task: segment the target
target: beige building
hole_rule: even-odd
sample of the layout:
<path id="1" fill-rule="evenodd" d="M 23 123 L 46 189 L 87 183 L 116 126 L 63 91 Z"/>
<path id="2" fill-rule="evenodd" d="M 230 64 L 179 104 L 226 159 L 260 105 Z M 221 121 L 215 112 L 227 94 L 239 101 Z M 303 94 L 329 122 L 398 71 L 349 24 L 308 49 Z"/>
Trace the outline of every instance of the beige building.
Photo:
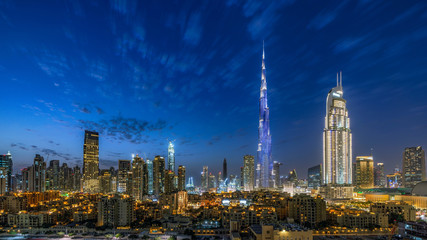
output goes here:
<path id="1" fill-rule="evenodd" d="M 374 186 L 374 164 L 373 157 L 371 156 L 357 156 L 356 159 L 356 181 L 355 185 L 359 188 L 373 188 Z"/>
<path id="2" fill-rule="evenodd" d="M 389 226 L 388 225 L 388 218 L 387 214 L 381 213 L 372 213 L 365 212 L 363 213 L 352 214 L 350 213 L 339 213 L 336 217 L 337 222 L 339 226 L 346 227 L 357 228 L 361 228 L 363 229 L 371 227 L 377 225 L 384 228 Z"/>
<path id="3" fill-rule="evenodd" d="M 377 202 L 379 203 L 373 203 L 370 208 L 370 211 L 374 213 L 378 213 L 389 214 L 391 213 L 400 214 L 404 217 L 405 221 L 415 221 L 416 219 L 416 210 L 413 206 L 403 202 L 393 202 L 381 203 Z"/>
<path id="4" fill-rule="evenodd" d="M 129 226 L 133 222 L 135 218 L 134 205 L 134 201 L 132 197 L 128 197 L 117 195 L 112 196 L 103 196 L 98 203 L 98 219 L 97 226 L 107 226 L 114 227 Z"/>
<path id="5" fill-rule="evenodd" d="M 314 226 L 321 222 L 326 220 L 326 202 L 320 196 L 314 197 L 307 195 L 300 194 L 295 196 L 288 199 L 288 217 L 293 219 L 301 224 L 308 223 Z"/>

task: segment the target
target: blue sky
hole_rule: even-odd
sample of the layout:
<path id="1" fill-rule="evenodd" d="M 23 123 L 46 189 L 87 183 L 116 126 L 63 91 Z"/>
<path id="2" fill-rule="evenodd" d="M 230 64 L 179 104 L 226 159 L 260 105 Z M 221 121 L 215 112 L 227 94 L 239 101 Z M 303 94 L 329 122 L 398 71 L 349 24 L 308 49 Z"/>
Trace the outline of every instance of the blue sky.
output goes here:
<path id="1" fill-rule="evenodd" d="M 39 153 L 49 160 L 58 159 L 71 165 L 82 164 L 84 129 L 100 131 L 100 167 L 117 166 L 118 159 L 130 159 L 132 152 L 150 158 L 158 154 L 166 156 L 168 139 L 175 140 L 177 165 L 187 165 L 188 176 L 194 175 L 197 182 L 203 165 L 207 165 L 214 174 L 220 170 L 224 156 L 229 162 L 230 173 L 238 174 L 245 154 L 256 154 L 259 92 L 261 68 L 262 41 L 265 40 L 267 76 L 271 123 L 273 159 L 284 163 L 282 173 L 295 168 L 301 177 L 305 177 L 307 168 L 321 163 L 326 94 L 336 83 L 336 72 L 342 70 L 344 92 L 351 120 L 354 156 L 370 154 L 373 147 L 374 161 L 385 163 L 387 172 L 400 165 L 403 149 L 408 146 L 427 146 L 427 4 L 422 1 L 240 1 L 236 0 L 222 1 L 73 1 L 0 1 L 0 78 L 2 89 L 0 96 L 1 135 L 0 152 L 5 153 L 10 150 L 13 155 L 15 172 L 31 164 L 35 154 Z"/>

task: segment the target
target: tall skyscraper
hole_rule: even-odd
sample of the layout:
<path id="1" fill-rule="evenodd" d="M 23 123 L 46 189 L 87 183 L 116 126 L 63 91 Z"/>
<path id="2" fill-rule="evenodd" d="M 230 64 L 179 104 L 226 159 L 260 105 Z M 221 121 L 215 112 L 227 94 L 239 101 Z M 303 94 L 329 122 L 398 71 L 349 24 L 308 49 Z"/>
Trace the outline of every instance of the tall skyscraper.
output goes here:
<path id="1" fill-rule="evenodd" d="M 244 159 L 243 174 L 243 187 L 245 191 L 250 191 L 254 190 L 254 177 L 255 173 L 254 168 L 255 170 L 254 164 L 255 164 L 254 160 L 254 156 L 250 155 L 246 155 L 242 158 Z"/>
<path id="2" fill-rule="evenodd" d="M 149 196 L 154 194 L 154 184 L 153 167 L 153 161 L 152 161 L 148 159 L 146 161 L 147 169 L 145 174 L 147 177 L 147 188 Z"/>
<path id="3" fill-rule="evenodd" d="M 209 178 L 208 177 L 208 166 L 203 166 L 203 170 L 201 174 L 201 186 L 204 191 L 206 191 L 207 190 L 209 186 L 208 185 Z"/>
<path id="4" fill-rule="evenodd" d="M 272 177 L 274 180 L 273 187 L 276 188 L 280 188 L 282 184 L 281 185 L 280 176 L 280 166 L 283 165 L 282 163 L 275 161 L 273 163 L 273 168 Z"/>
<path id="5" fill-rule="evenodd" d="M 175 153 L 174 146 L 172 142 L 173 141 L 169 141 L 168 152 L 168 170 L 171 170 L 174 174 L 175 172 Z"/>
<path id="6" fill-rule="evenodd" d="M 165 161 L 164 157 L 159 156 L 155 156 L 153 163 L 153 185 L 154 195 L 158 195 L 164 192 L 165 176 Z"/>
<path id="7" fill-rule="evenodd" d="M 386 187 L 386 177 L 384 173 L 384 164 L 382 163 L 377 163 L 375 167 L 374 168 L 374 185 L 378 187 Z"/>
<path id="8" fill-rule="evenodd" d="M 180 165 L 178 168 L 178 191 L 182 191 L 185 190 L 185 178 L 186 170 L 185 166 Z"/>
<path id="9" fill-rule="evenodd" d="M 81 170 L 79 166 L 75 166 L 73 169 L 74 174 L 73 177 L 73 185 L 74 191 L 82 192 L 82 175 Z"/>
<path id="10" fill-rule="evenodd" d="M 29 182 L 28 180 L 29 187 L 29 191 L 32 192 L 43 192 L 45 191 L 46 171 L 46 163 L 44 162 L 44 158 L 38 154 L 35 155 L 33 166 L 29 168 L 31 168 L 29 175 Z"/>
<path id="11" fill-rule="evenodd" d="M 144 174 L 145 163 L 143 159 L 137 155 L 133 158 L 132 166 L 133 178 L 133 195 L 136 200 L 142 200 L 144 195 L 148 194 L 145 192 L 145 187 L 144 187 L 146 184 Z"/>
<path id="12" fill-rule="evenodd" d="M 99 186 L 99 182 L 98 178 L 99 174 L 99 133 L 86 130 L 85 131 L 84 145 L 83 154 L 84 154 L 83 159 L 83 188 L 84 192 L 90 193 L 94 193 L 98 192 Z"/>
<path id="13" fill-rule="evenodd" d="M 262 65 L 261 82 L 259 104 L 259 119 L 258 138 L 257 161 L 257 167 L 256 188 L 274 188 L 274 179 L 272 178 L 273 164 L 271 152 L 271 137 L 270 130 L 269 113 L 269 109 L 267 101 L 267 86 L 266 77 L 265 56 L 264 47 L 263 45 Z"/>
<path id="14" fill-rule="evenodd" d="M 60 188 L 59 184 L 60 170 L 59 160 L 52 160 L 49 162 L 49 166 L 47 170 L 46 179 L 46 186 L 47 190 L 59 190 Z"/>
<path id="15" fill-rule="evenodd" d="M 223 163 L 223 168 L 222 177 L 224 181 L 228 178 L 227 171 L 227 162 L 226 158 L 224 158 Z"/>
<path id="16" fill-rule="evenodd" d="M 132 171 L 131 170 L 131 161 L 129 160 L 119 160 L 118 165 L 118 187 L 117 191 L 120 193 L 125 193 L 129 190 L 127 188 L 128 178 L 128 172 Z"/>
<path id="17" fill-rule="evenodd" d="M 352 136 L 350 128 L 350 120 L 346 106 L 346 101 L 343 97 L 342 78 L 342 73 L 340 79 L 337 73 L 337 86 L 331 89 L 328 94 L 326 104 L 326 108 L 325 127 L 323 133 L 323 184 L 352 184 Z"/>
<path id="18" fill-rule="evenodd" d="M 308 187 L 315 188 L 317 188 L 321 186 L 322 184 L 322 167 L 320 163 L 319 165 L 313 166 L 315 167 L 308 168 Z"/>
<path id="19" fill-rule="evenodd" d="M 405 150 L 403 154 L 402 171 L 403 184 L 405 188 L 410 188 L 414 187 L 417 183 L 426 179 L 426 170 L 425 157 L 425 153 L 421 146 L 415 147 L 409 147 L 405 148 Z"/>
<path id="20" fill-rule="evenodd" d="M 8 150 L 8 153 L 3 155 L 0 155 L 0 167 L 4 168 L 2 172 L 2 176 L 4 183 L 4 188 L 5 192 L 9 192 L 12 191 L 12 175 L 13 167 L 12 156 L 10 152 Z"/>
<path id="21" fill-rule="evenodd" d="M 356 159 L 356 186 L 360 188 L 373 188 L 374 186 L 374 164 L 373 157 L 371 156 L 357 156 Z"/>

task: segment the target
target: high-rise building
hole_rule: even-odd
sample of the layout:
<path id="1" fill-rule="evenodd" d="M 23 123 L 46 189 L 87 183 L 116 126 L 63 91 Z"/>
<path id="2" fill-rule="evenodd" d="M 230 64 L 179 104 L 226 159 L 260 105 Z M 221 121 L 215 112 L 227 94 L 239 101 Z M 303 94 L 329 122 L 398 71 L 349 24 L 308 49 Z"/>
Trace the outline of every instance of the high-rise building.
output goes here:
<path id="1" fill-rule="evenodd" d="M 165 176 L 164 189 L 164 193 L 169 194 L 175 192 L 174 184 L 174 180 L 175 174 L 170 170 L 165 170 Z"/>
<path id="2" fill-rule="evenodd" d="M 132 197 L 115 195 L 113 197 L 109 196 L 103 196 L 98 203 L 98 219 L 97 226 L 107 226 L 111 228 L 122 227 L 129 227 L 131 223 L 135 220 L 134 201 Z"/>
<path id="3" fill-rule="evenodd" d="M 178 168 L 178 191 L 182 191 L 185 190 L 185 182 L 186 170 L 185 166 L 180 165 Z"/>
<path id="4" fill-rule="evenodd" d="M 0 155 L 0 167 L 4 168 L 2 172 L 3 173 L 3 177 L 4 185 L 5 192 L 11 192 L 12 190 L 12 175 L 13 167 L 12 156 L 10 152 L 8 150 L 8 153 L 3 155 Z"/>
<path id="5" fill-rule="evenodd" d="M 321 186 L 322 184 L 322 167 L 320 163 L 319 165 L 317 165 L 308 169 L 308 187 L 315 188 L 317 188 Z"/>
<path id="6" fill-rule="evenodd" d="M 245 191 L 250 191 L 254 190 L 254 174 L 255 176 L 254 166 L 255 162 L 254 161 L 254 156 L 250 155 L 246 155 L 242 158 L 244 159 L 243 174 L 243 187 Z"/>
<path id="7" fill-rule="evenodd" d="M 371 156 L 357 156 L 356 159 L 356 181 L 355 185 L 360 188 L 373 188 L 374 186 L 374 164 L 373 157 Z"/>
<path id="8" fill-rule="evenodd" d="M 374 185 L 378 187 L 386 187 L 386 178 L 384 172 L 384 163 L 377 163 L 375 167 L 374 168 Z"/>
<path id="9" fill-rule="evenodd" d="M 83 191 L 89 193 L 94 193 L 98 192 L 99 188 L 99 182 L 98 178 L 99 174 L 99 133 L 86 130 L 85 131 L 84 145 L 83 154 Z"/>
<path id="10" fill-rule="evenodd" d="M 256 180 L 256 188 L 274 188 L 274 179 L 272 178 L 273 164 L 271 152 L 271 137 L 270 130 L 269 113 L 269 109 L 267 101 L 267 86 L 266 77 L 265 56 L 264 47 L 263 45 L 262 65 L 261 82 L 259 104 L 259 117 L 258 138 L 257 161 L 257 166 L 256 171 L 257 175 Z"/>
<path id="11" fill-rule="evenodd" d="M 282 184 L 281 185 L 280 176 L 280 166 L 284 164 L 281 163 L 276 161 L 274 161 L 273 166 L 272 178 L 274 179 L 273 187 L 276 188 L 280 188 Z"/>
<path id="12" fill-rule="evenodd" d="M 45 190 L 46 174 L 46 163 L 44 162 L 44 158 L 38 154 L 35 155 L 33 166 L 30 167 L 28 186 L 29 184 L 29 191 L 32 192 L 44 192 Z"/>
<path id="13" fill-rule="evenodd" d="M 132 166 L 133 184 L 133 192 L 132 190 L 133 195 L 136 200 L 142 200 L 144 196 L 144 195 L 148 194 L 145 191 L 145 186 L 146 184 L 144 174 L 145 163 L 143 159 L 137 155 L 133 158 Z"/>
<path id="14" fill-rule="evenodd" d="M 8 171 L 6 167 L 0 167 L 0 195 L 6 194 L 7 192 L 7 171 Z"/>
<path id="15" fill-rule="evenodd" d="M 118 187 L 117 191 L 120 193 L 127 193 L 128 189 L 127 190 L 128 178 L 128 174 L 131 170 L 131 161 L 129 160 L 119 160 L 118 165 Z"/>
<path id="16" fill-rule="evenodd" d="M 80 167 L 76 165 L 73 169 L 73 174 L 74 172 L 73 179 L 73 187 L 74 191 L 81 192 L 82 190 L 82 175 Z"/>
<path id="17" fill-rule="evenodd" d="M 325 126 L 323 134 L 323 184 L 352 184 L 352 136 L 350 128 L 350 120 L 346 106 L 346 101 L 343 97 L 342 78 L 342 73 L 339 80 L 337 75 L 337 86 L 331 89 L 328 94 L 326 104 Z"/>
<path id="18" fill-rule="evenodd" d="M 164 192 L 165 176 L 165 161 L 164 157 L 159 156 L 155 156 L 153 163 L 153 185 L 154 195 L 158 195 Z"/>
<path id="19" fill-rule="evenodd" d="M 224 158 L 223 163 L 223 167 L 222 178 L 224 181 L 228 178 L 227 171 L 227 162 L 226 158 Z"/>
<path id="20" fill-rule="evenodd" d="M 154 184 L 153 167 L 153 161 L 152 161 L 148 159 L 147 158 L 146 163 L 147 166 L 145 174 L 147 179 L 147 190 L 149 195 L 153 195 L 154 193 Z"/>
<path id="21" fill-rule="evenodd" d="M 203 170 L 201 174 L 201 187 L 204 191 L 208 191 L 207 190 L 209 186 L 208 185 L 209 178 L 208 177 L 208 166 L 203 166 Z"/>
<path id="22" fill-rule="evenodd" d="M 60 190 L 60 184 L 59 180 L 60 176 L 60 165 L 59 160 L 52 160 L 49 162 L 49 166 L 47 170 L 46 179 L 46 189 L 49 190 Z"/>
<path id="23" fill-rule="evenodd" d="M 216 182 L 216 178 L 214 174 L 210 173 L 208 179 L 208 188 L 209 190 L 217 187 Z"/>
<path id="24" fill-rule="evenodd" d="M 413 188 L 417 183 L 426 180 L 426 170 L 425 157 L 425 153 L 421 146 L 411 147 L 406 148 L 403 154 L 402 171 L 403 183 L 404 187 L 409 188 Z"/>
<path id="25" fill-rule="evenodd" d="M 175 173 L 175 153 L 174 146 L 172 142 L 173 141 L 169 141 L 168 150 L 168 170 L 170 170 Z"/>
<path id="26" fill-rule="evenodd" d="M 67 164 L 68 163 L 63 163 L 63 164 L 60 168 L 60 177 L 59 175 L 60 190 L 67 191 L 72 191 L 73 189 L 73 173 L 72 168 L 69 168 Z"/>
<path id="27" fill-rule="evenodd" d="M 111 188 L 112 190 L 111 183 L 111 174 L 109 170 L 110 169 L 104 169 L 100 171 L 99 182 L 99 192 L 104 194 L 108 194 L 111 193 Z"/>

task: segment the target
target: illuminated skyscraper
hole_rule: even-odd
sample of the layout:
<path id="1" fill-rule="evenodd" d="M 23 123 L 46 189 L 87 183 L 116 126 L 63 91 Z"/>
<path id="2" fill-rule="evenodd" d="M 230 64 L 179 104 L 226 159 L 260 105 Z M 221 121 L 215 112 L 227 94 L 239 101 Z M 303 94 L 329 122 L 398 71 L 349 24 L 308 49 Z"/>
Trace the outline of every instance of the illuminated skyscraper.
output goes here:
<path id="1" fill-rule="evenodd" d="M 158 195 L 164 192 L 165 176 L 165 161 L 164 157 L 159 156 L 155 156 L 153 163 L 153 185 L 154 195 Z"/>
<path id="2" fill-rule="evenodd" d="M 89 193 L 94 193 L 98 192 L 99 186 L 99 182 L 98 178 L 99 174 L 99 135 L 97 132 L 93 132 L 86 130 L 85 131 L 84 145 L 83 154 L 84 154 L 83 159 L 83 191 Z"/>
<path id="3" fill-rule="evenodd" d="M 352 184 L 352 136 L 350 128 L 350 120 L 346 106 L 346 101 L 343 97 L 342 78 L 338 79 L 338 73 L 337 76 L 337 86 L 331 89 L 328 94 L 326 104 L 325 126 L 323 134 L 323 184 Z"/>
<path id="4" fill-rule="evenodd" d="M 382 163 L 377 163 L 375 167 L 374 168 L 374 185 L 377 187 L 385 187 L 386 185 L 386 177 L 384 173 L 384 164 Z"/>
<path id="5" fill-rule="evenodd" d="M 132 166 L 133 184 L 133 192 L 132 190 L 133 195 L 136 200 L 142 200 L 144 195 L 146 194 L 145 189 L 145 180 L 144 173 L 145 163 L 143 159 L 137 155 L 133 158 Z"/>
<path id="6" fill-rule="evenodd" d="M 45 190 L 46 174 L 46 163 L 44 162 L 44 158 L 38 154 L 36 154 L 33 165 L 30 169 L 28 185 L 29 185 L 29 191 L 32 192 L 44 192 Z"/>
<path id="7" fill-rule="evenodd" d="M 244 159 L 243 174 L 242 179 L 243 177 L 243 187 L 245 191 L 252 191 L 254 188 L 254 174 L 255 176 L 254 167 L 254 156 L 250 155 L 246 155 L 242 158 Z"/>
<path id="8" fill-rule="evenodd" d="M 172 142 L 170 141 L 169 140 L 168 153 L 168 170 L 171 170 L 174 174 L 175 172 L 175 155 L 174 146 Z"/>
<path id="9" fill-rule="evenodd" d="M 356 159 L 356 183 L 354 183 L 357 187 L 362 188 L 373 188 L 374 186 L 374 164 L 373 157 L 371 156 L 357 156 Z"/>
<path id="10" fill-rule="evenodd" d="M 8 153 L 3 155 L 0 155 L 0 167 L 2 167 L 3 168 L 2 173 L 2 177 L 4 184 L 4 188 L 5 192 L 10 192 L 12 189 L 12 171 L 13 167 L 12 156 L 10 152 L 8 150 Z"/>
<path id="11" fill-rule="evenodd" d="M 403 154 L 402 171 L 402 178 L 404 187 L 408 188 L 412 188 L 419 182 L 426 180 L 426 172 L 425 157 L 425 153 L 421 146 L 416 147 L 410 147 L 406 148 Z"/>
<path id="12" fill-rule="evenodd" d="M 182 191 L 185 190 L 185 178 L 186 170 L 185 166 L 180 165 L 178 168 L 178 191 Z"/>
<path id="13" fill-rule="evenodd" d="M 273 164 L 271 152 L 271 140 L 269 116 L 269 109 L 267 101 L 267 85 L 266 78 L 265 55 L 264 48 L 263 46 L 262 65 L 261 82 L 259 104 L 259 119 L 258 138 L 257 161 L 257 166 L 256 170 L 257 174 L 256 181 L 256 188 L 274 188 L 274 179 L 272 178 Z"/>
<path id="14" fill-rule="evenodd" d="M 153 167 L 153 161 L 152 161 L 148 159 L 146 161 L 146 166 L 147 164 L 145 175 L 147 179 L 147 190 L 149 195 L 153 195 L 154 193 L 154 184 Z"/>
<path id="15" fill-rule="evenodd" d="M 128 174 L 131 170 L 131 161 L 129 160 L 119 160 L 118 165 L 118 187 L 117 191 L 120 193 L 124 193 L 128 192 Z"/>

